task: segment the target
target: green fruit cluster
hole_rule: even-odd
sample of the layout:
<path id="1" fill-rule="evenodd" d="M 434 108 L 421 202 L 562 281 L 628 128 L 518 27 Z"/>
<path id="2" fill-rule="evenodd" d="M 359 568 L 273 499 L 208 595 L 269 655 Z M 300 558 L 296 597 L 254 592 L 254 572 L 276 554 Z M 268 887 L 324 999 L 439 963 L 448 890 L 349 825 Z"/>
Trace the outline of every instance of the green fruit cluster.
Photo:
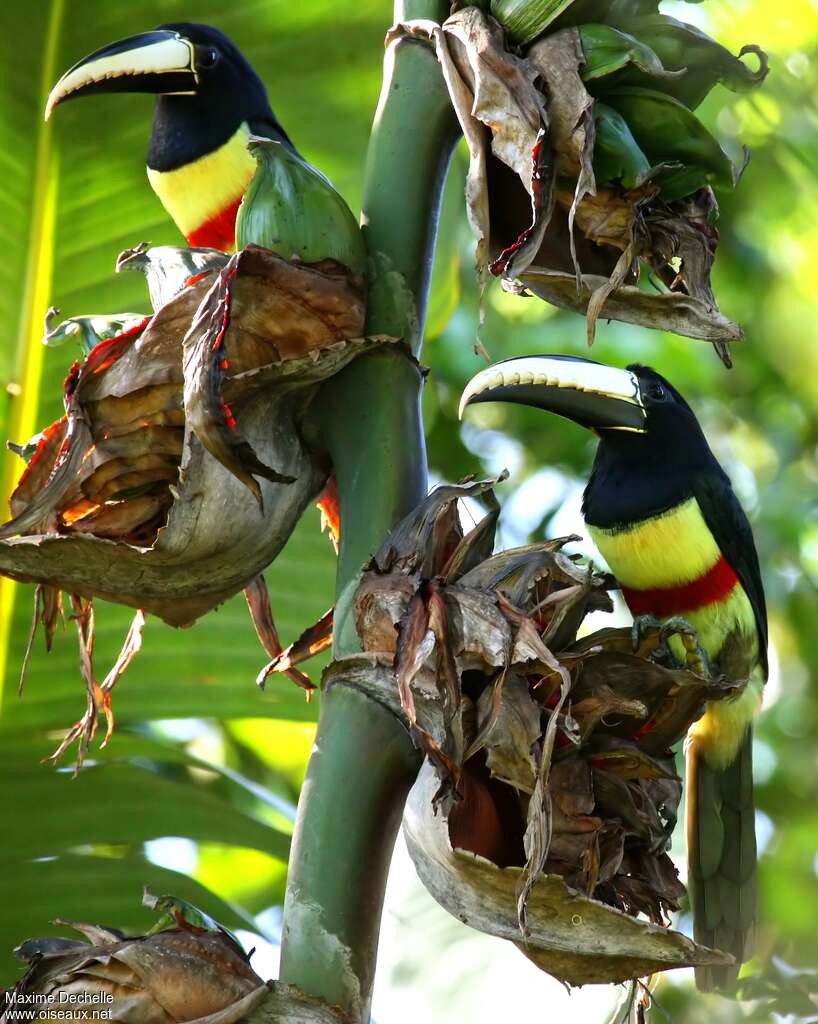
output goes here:
<path id="1" fill-rule="evenodd" d="M 593 99 L 596 133 L 593 166 L 597 184 L 617 183 L 629 190 L 650 181 L 659 187 L 662 199 L 669 201 L 686 197 L 705 185 L 732 188 L 741 172 L 718 142 L 693 112 L 718 82 L 737 92 L 751 89 L 765 79 L 768 68 L 767 55 L 756 45 L 745 46 L 737 56 L 695 27 L 658 12 L 657 0 L 491 0 L 491 14 L 504 26 L 509 42 L 524 49 L 543 36 L 572 26 L 578 31 L 585 61 L 579 72 Z M 740 59 L 747 54 L 755 54 L 757 68 Z"/>
<path id="2" fill-rule="evenodd" d="M 366 250 L 360 228 L 345 201 L 325 176 L 281 143 L 262 138 L 251 137 L 248 148 L 257 161 L 258 167 L 240 206 L 236 222 L 236 249 L 241 250 L 252 244 L 264 247 L 285 259 L 314 264 L 326 259 L 335 260 L 357 274 L 364 274 L 366 267 Z"/>

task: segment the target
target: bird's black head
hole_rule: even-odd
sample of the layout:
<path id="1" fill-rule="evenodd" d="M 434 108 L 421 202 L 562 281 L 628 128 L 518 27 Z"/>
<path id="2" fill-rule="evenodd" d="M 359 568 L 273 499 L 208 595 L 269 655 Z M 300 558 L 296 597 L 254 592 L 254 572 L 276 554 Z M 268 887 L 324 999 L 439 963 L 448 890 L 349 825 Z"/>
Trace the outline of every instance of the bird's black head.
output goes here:
<path id="1" fill-rule="evenodd" d="M 581 358 L 561 356 L 533 356 L 506 360 L 482 371 L 469 382 L 461 400 L 461 415 L 466 405 L 489 401 L 507 401 L 530 405 L 560 414 L 594 431 L 600 439 L 584 502 L 585 519 L 598 526 L 611 526 L 630 522 L 669 509 L 692 494 L 692 480 L 702 470 L 721 472 L 690 406 L 675 388 L 654 369 L 636 364 L 622 370 Z"/>
<path id="2" fill-rule="evenodd" d="M 690 497 L 697 475 L 723 473 L 711 451 L 696 417 L 688 403 L 673 385 L 652 368 L 634 364 L 626 370 L 636 377 L 646 420 L 642 433 L 627 434 L 613 430 L 602 430 L 591 475 L 583 497 L 583 512 L 587 522 L 603 528 L 621 526 L 664 512 Z"/>
<path id="3" fill-rule="evenodd" d="M 641 462 L 685 460 L 707 444 L 693 410 L 675 387 L 652 367 L 632 363 L 623 371 L 612 371 L 629 375 L 635 386 L 643 420 L 636 431 L 624 431 L 615 427 L 609 430 L 595 423 L 588 424 L 597 430 L 601 448 L 616 453 L 619 458 Z M 601 396 L 599 401 L 604 404 L 605 398 Z"/>
<path id="4" fill-rule="evenodd" d="M 173 170 L 218 148 L 232 136 L 244 121 L 254 133 L 291 143 L 272 112 L 263 83 L 236 45 L 215 27 L 197 23 L 168 23 L 153 30 L 112 43 L 83 58 L 61 77 L 50 94 L 46 109 L 46 119 L 58 104 L 70 98 L 98 93 L 119 92 L 151 93 L 158 96 L 147 165 L 157 171 Z"/>

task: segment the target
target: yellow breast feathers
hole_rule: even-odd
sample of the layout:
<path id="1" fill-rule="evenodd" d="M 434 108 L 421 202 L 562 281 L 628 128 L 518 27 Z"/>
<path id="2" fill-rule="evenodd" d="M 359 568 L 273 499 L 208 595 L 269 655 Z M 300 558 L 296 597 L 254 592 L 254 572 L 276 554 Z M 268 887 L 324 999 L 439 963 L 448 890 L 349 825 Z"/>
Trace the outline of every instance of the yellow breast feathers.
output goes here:
<path id="1" fill-rule="evenodd" d="M 256 162 L 245 147 L 251 131 L 244 122 L 230 139 L 216 150 L 190 163 L 171 171 L 161 172 L 148 168 L 148 177 L 151 185 L 174 221 L 186 237 L 228 208 L 244 194 L 256 170 Z"/>
<path id="2" fill-rule="evenodd" d="M 710 570 L 720 558 L 721 552 L 701 513 L 696 499 L 692 497 L 677 507 L 623 529 L 603 529 L 589 525 L 589 531 L 599 550 L 622 585 L 636 589 L 670 587 L 696 580 Z"/>

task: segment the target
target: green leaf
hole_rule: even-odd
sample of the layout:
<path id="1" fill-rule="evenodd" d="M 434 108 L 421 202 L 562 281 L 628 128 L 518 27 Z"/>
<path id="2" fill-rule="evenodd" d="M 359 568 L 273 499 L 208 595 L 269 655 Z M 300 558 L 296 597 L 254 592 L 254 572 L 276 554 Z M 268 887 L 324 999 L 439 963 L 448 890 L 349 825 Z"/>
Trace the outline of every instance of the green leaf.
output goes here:
<path id="1" fill-rule="evenodd" d="M 191 782 L 187 771 L 174 771 L 169 764 L 111 764 L 86 767 L 75 779 L 36 763 L 29 767 L 18 765 L 15 774 L 0 779 L 0 797 L 12 841 L 0 854 L 1 862 L 59 855 L 78 847 L 99 844 L 134 846 L 159 837 L 179 836 L 197 840 L 230 843 L 264 851 L 286 861 L 289 849 L 289 837 L 239 809 L 231 799 L 214 792 L 205 781 Z M 31 808 L 37 808 L 37 816 L 30 813 Z"/>
<path id="2" fill-rule="evenodd" d="M 746 91 L 760 84 L 767 75 L 767 55 L 755 46 L 745 47 L 738 57 L 696 27 L 659 13 L 633 17 L 621 10 L 619 4 L 614 4 L 605 19 L 609 23 L 627 31 L 652 50 L 667 71 L 685 70 L 684 74 L 664 79 L 656 87 L 673 96 L 691 109 L 695 109 L 719 81 L 732 91 Z M 758 66 L 755 70 L 739 58 L 745 52 L 755 53 L 758 60 Z M 632 71 L 623 76 L 631 84 L 642 84 Z"/>
<path id="3" fill-rule="evenodd" d="M 3 96 L 4 143 L 2 160 L 3 186 L 0 196 L 0 239 L 5 253 L 0 271 L 0 431 L 13 430 L 23 438 L 33 432 L 37 394 L 21 390 L 22 381 L 38 382 L 42 360 L 41 348 L 36 342 L 48 304 L 48 287 L 54 255 L 56 204 L 54 177 L 56 167 L 51 126 L 31 118 L 31 112 L 38 109 L 58 68 L 58 41 L 64 3 L 54 2 L 39 4 L 24 16 L 5 7 L 0 15 L 0 28 L 4 38 L 15 39 L 0 72 L 0 92 Z M 8 491 L 0 472 L 0 500 Z"/>
<path id="4" fill-rule="evenodd" d="M 681 103 L 668 95 L 651 90 L 630 87 L 613 90 L 605 95 L 606 103 L 624 117 L 636 142 L 652 164 L 681 164 L 679 168 L 663 170 L 655 179 L 661 186 L 663 199 L 671 200 L 688 195 L 707 184 L 724 188 L 732 188 L 737 180 L 737 169 L 717 141 L 691 111 Z"/>
<path id="5" fill-rule="evenodd" d="M 646 76 L 666 79 L 670 77 L 656 54 L 649 46 L 627 33 L 603 24 L 582 24 L 578 29 L 586 62 L 580 70 L 582 81 L 599 83 L 599 79 L 605 79 L 627 68 L 632 67 Z"/>
<path id="6" fill-rule="evenodd" d="M 535 39 L 571 5 L 574 0 L 491 0 L 490 9 L 492 15 L 506 30 L 509 40 L 515 44 L 524 45 Z"/>
<path id="7" fill-rule="evenodd" d="M 598 183 L 619 181 L 626 188 L 636 187 L 644 181 L 651 169 L 650 162 L 636 142 L 624 117 L 615 110 L 597 101 L 594 107 L 596 130 L 593 158 L 594 175 Z"/>

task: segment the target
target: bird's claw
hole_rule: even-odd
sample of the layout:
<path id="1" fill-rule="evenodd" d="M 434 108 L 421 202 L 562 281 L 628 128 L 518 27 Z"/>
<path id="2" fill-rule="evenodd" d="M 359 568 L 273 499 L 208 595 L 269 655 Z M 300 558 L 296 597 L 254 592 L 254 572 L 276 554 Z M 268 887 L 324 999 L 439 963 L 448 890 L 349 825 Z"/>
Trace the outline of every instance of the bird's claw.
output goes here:
<path id="1" fill-rule="evenodd" d="M 707 679 L 711 674 L 708 656 L 700 644 L 697 631 L 687 620 L 680 616 L 674 616 L 665 620 L 661 620 L 651 615 L 641 615 L 634 619 L 631 632 L 634 651 L 642 657 L 668 658 L 674 660 L 673 655 L 668 646 L 668 640 L 673 637 L 678 637 L 684 651 L 684 662 L 686 669 Z"/>
<path id="2" fill-rule="evenodd" d="M 662 656 L 669 654 L 665 643 L 664 622 L 649 614 L 634 617 L 631 629 L 631 636 L 634 653 L 644 658 L 649 658 L 654 655 Z"/>

